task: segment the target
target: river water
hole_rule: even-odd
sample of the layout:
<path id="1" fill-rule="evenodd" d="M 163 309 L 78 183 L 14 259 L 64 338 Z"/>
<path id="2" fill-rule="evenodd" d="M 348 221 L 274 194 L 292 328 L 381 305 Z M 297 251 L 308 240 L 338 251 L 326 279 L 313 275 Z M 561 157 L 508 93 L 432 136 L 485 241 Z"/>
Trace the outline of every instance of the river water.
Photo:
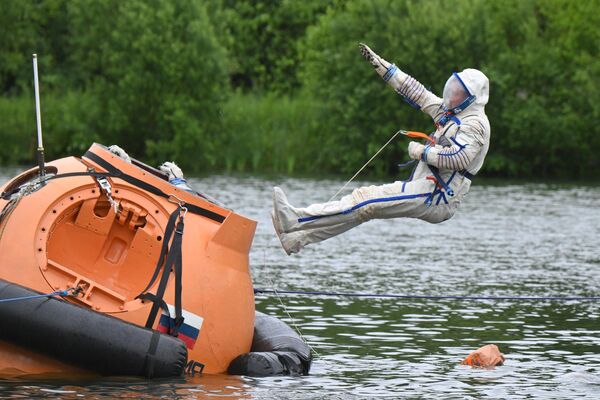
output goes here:
<path id="1" fill-rule="evenodd" d="M 315 357 L 309 377 L 252 378 L 220 375 L 155 381 L 102 379 L 91 381 L 0 381 L 0 398 L 58 397 L 63 398 L 194 398 L 217 397 L 271 399 L 358 398 L 553 398 L 600 398 L 600 303 L 584 301 L 488 300 L 483 301 L 370 298 L 286 295 L 257 295 L 256 308 L 296 326 L 314 350 Z M 255 288 L 267 289 L 414 295 L 552 296 L 600 296 L 600 187 L 557 184 L 508 184 L 476 182 L 453 219 L 437 225 L 411 219 L 371 221 L 330 240 L 307 247 L 299 255 L 285 256 L 270 222 L 271 189 L 275 184 L 284 188 L 291 203 L 298 206 L 328 200 L 344 182 L 331 180 L 213 176 L 190 180 L 194 187 L 215 197 L 238 212 L 259 222 L 250 260 Z M 469 352 L 487 343 L 497 344 L 506 357 L 506 365 L 488 370 L 465 367 L 458 364 Z M 380 183 L 362 181 L 351 186 Z"/>

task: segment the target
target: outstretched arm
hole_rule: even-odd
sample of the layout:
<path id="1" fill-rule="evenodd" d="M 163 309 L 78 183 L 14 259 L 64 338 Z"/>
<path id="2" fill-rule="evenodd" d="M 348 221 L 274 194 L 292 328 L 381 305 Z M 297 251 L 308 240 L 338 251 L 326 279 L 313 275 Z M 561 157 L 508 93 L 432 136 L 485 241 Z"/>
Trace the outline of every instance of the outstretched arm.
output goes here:
<path id="1" fill-rule="evenodd" d="M 428 90 L 419 82 L 415 79 L 401 70 L 396 66 L 383 59 L 374 52 L 366 45 L 361 43 L 359 46 L 361 53 L 371 64 L 379 75 L 399 94 L 403 97 L 405 101 L 414 107 L 430 115 L 436 123 L 443 114 L 443 111 L 441 107 L 442 99 L 438 97 Z"/>

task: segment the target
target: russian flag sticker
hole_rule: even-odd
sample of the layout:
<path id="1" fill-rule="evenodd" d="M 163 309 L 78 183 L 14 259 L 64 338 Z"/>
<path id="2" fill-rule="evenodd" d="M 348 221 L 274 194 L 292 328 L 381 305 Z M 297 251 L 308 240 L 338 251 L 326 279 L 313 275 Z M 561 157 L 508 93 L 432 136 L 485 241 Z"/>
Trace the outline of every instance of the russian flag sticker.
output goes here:
<path id="1" fill-rule="evenodd" d="M 186 310 L 182 310 L 182 315 L 184 319 L 183 324 L 180 326 L 177 337 L 183 341 L 188 349 L 193 349 L 199 334 L 203 322 L 203 318 Z M 168 334 L 170 326 L 174 326 L 175 320 L 175 308 L 172 304 L 167 304 L 170 316 L 163 309 L 157 329 L 160 332 Z"/>

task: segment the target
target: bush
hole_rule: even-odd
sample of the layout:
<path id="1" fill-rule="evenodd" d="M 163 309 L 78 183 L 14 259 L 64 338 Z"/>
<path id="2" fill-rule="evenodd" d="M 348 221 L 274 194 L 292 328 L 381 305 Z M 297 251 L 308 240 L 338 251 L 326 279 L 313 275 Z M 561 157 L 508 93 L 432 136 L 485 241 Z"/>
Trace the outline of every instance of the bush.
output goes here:
<path id="1" fill-rule="evenodd" d="M 43 142 L 47 161 L 66 155 L 82 155 L 94 141 L 102 141 L 98 133 L 89 131 L 83 121 L 98 112 L 96 98 L 85 93 L 71 91 L 62 95 L 52 93 L 44 94 L 41 101 L 42 113 Z M 28 164 L 36 164 L 37 132 L 34 97 L 33 92 L 24 92 L 23 95 L 4 98 L 0 98 L 0 142 L 4 143 L 0 148 L 0 163 L 4 165 Z"/>
<path id="2" fill-rule="evenodd" d="M 358 43 L 363 42 L 369 44 L 377 53 L 415 77 L 435 92 L 440 93 L 448 76 L 456 66 L 474 65 L 473 56 L 468 50 L 470 44 L 460 39 L 465 32 L 449 17 L 443 3 L 377 0 L 349 2 L 342 12 L 328 13 L 309 32 L 303 51 L 304 68 L 302 74 L 302 81 L 312 96 L 325 103 L 329 123 L 321 140 L 323 144 L 319 157 L 321 162 L 333 160 L 330 165 L 334 170 L 347 173 L 354 171 L 399 129 L 418 130 L 428 132 L 434 129 L 430 118 L 408 106 L 374 72 L 370 64 L 363 59 L 358 50 Z M 406 140 L 402 139 L 396 142 L 371 164 L 371 171 L 395 173 L 397 163 L 406 159 Z M 453 14 L 468 15 L 472 12 L 468 4 L 453 2 Z M 424 23 L 433 20 L 437 23 Z"/>
<path id="3" fill-rule="evenodd" d="M 316 117 L 319 105 L 308 99 L 301 96 L 293 98 L 269 95 L 244 94 L 238 91 L 230 99 L 224 107 L 223 116 L 225 123 L 225 129 L 219 144 L 221 158 L 219 166 L 228 171 L 277 172 L 293 173 L 310 171 L 314 173 L 313 155 L 318 152 L 312 144 L 306 142 L 309 132 L 317 128 Z"/>
<path id="4" fill-rule="evenodd" d="M 114 1 L 79 0 L 68 4 L 69 19 L 71 24 L 70 43 L 72 50 L 71 65 L 78 66 L 81 76 L 79 84 L 91 90 L 99 98 L 100 118 L 90 122 L 91 128 L 103 134 L 103 139 L 126 147 L 135 156 L 146 156 L 150 162 L 158 162 L 168 155 L 176 158 L 185 152 L 194 154 L 195 162 L 214 164 L 212 143 L 220 128 L 219 109 L 227 94 L 227 75 L 221 64 L 226 58 L 226 53 L 217 41 L 203 4 L 186 0 Z M 183 167 L 195 167 L 192 163 Z"/>
<path id="5" fill-rule="evenodd" d="M 210 2 L 210 8 L 222 43 L 226 45 L 229 51 L 228 65 L 233 87 L 249 91 L 270 91 L 287 95 L 299 88 L 297 75 L 298 61 L 298 42 L 304 37 L 307 27 L 311 25 L 329 8 L 337 5 L 337 0 L 262 0 L 254 1 L 219 0 Z"/>
<path id="6" fill-rule="evenodd" d="M 491 148 L 481 174 L 510 177 L 594 178 L 599 167 L 600 137 L 595 126 L 600 114 L 600 54 L 600 3 L 563 0 L 426 0 L 308 0 L 242 1 L 220 0 L 26 0 L 4 2 L 0 23 L 0 89 L 4 97 L 0 100 L 0 137 L 6 145 L 0 151 L 0 163 L 30 162 L 36 149 L 30 53 L 39 53 L 46 149 L 49 158 L 82 152 L 93 140 L 121 145 L 136 157 L 152 164 L 175 158 L 186 171 L 241 170 L 348 174 L 359 169 L 399 128 L 432 132 L 431 118 L 407 106 L 373 71 L 356 49 L 361 41 L 439 94 L 450 72 L 470 67 L 481 69 L 490 79 L 490 101 L 486 109 L 492 128 Z M 398 175 L 396 164 L 407 159 L 407 139 L 400 138 L 386 148 L 364 173 Z M 241 91 L 231 93 L 230 85 Z"/>
<path id="7" fill-rule="evenodd" d="M 5 87 L 5 95 L 10 95 L 17 108 L 26 103 L 18 95 L 31 96 L 31 62 L 27 60 L 33 47 L 38 47 L 43 55 L 40 61 L 44 122 L 49 134 L 48 148 L 57 155 L 79 152 L 94 140 L 118 144 L 130 151 L 133 156 L 156 162 L 192 152 L 194 163 L 183 167 L 193 168 L 196 162 L 214 164 L 214 144 L 222 126 L 218 111 L 227 97 L 228 87 L 227 71 L 221 65 L 227 57 L 224 49 L 218 42 L 202 1 L 164 0 L 142 1 L 47 0 L 39 2 L 11 2 L 4 17 L 9 27 L 15 28 L 14 44 L 3 44 L 5 65 L 0 68 L 0 81 Z M 15 126 L 10 134 L 28 138 L 30 134 Z M 31 110 L 28 106 L 18 111 L 12 121 Z"/>
<path id="8" fill-rule="evenodd" d="M 34 105 L 33 97 L 19 96 L 21 97 L 0 97 L 0 141 L 0 164 L 5 165 L 32 164 L 35 163 L 35 149 L 37 148 L 36 137 L 36 127 Z"/>

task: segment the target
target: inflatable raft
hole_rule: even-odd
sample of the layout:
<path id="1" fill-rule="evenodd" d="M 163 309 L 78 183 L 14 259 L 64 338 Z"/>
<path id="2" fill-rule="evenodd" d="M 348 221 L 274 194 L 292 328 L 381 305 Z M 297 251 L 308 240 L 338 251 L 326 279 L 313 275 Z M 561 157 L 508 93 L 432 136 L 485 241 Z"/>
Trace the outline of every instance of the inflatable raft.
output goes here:
<path id="1" fill-rule="evenodd" d="M 84 156 L 64 158 L 45 164 L 45 176 L 40 176 L 37 169 L 25 172 L 3 185 L 0 211 L 0 375 L 70 374 L 90 371 L 106 375 L 175 376 L 184 374 L 233 372 L 254 375 L 294 373 L 308 373 L 311 351 L 280 321 L 260 322 L 263 316 L 255 313 L 253 289 L 249 269 L 249 253 L 256 226 L 255 222 L 211 201 L 170 184 L 161 172 L 138 161 L 127 162 L 99 144 L 93 144 Z M 264 339 L 271 341 L 258 352 L 276 352 L 256 369 L 256 356 L 248 356 Z M 41 296 L 56 291 L 69 295 L 50 298 Z M 270 326 L 255 333 L 255 327 Z M 286 337 L 283 346 L 277 337 Z"/>

